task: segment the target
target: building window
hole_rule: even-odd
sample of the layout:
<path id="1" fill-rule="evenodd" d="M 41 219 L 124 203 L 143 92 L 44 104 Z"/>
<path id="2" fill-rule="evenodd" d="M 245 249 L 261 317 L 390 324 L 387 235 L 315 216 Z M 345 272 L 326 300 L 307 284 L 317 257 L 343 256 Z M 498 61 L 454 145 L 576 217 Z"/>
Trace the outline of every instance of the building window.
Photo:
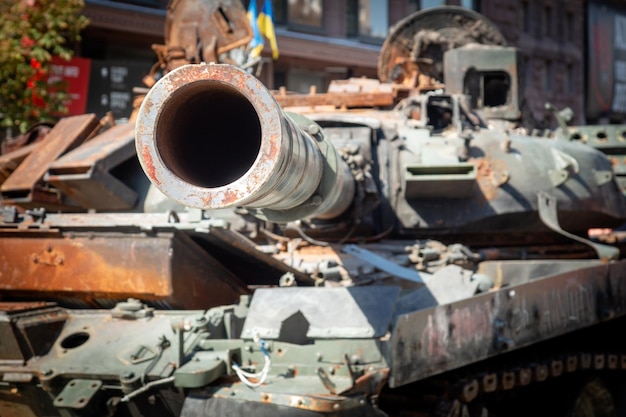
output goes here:
<path id="1" fill-rule="evenodd" d="M 359 35 L 363 37 L 380 38 L 386 38 L 389 26 L 388 11 L 388 4 L 387 0 L 359 0 Z"/>
<path id="2" fill-rule="evenodd" d="M 347 0 L 346 27 L 346 36 L 349 38 L 354 38 L 358 37 L 359 27 L 358 23 L 359 19 L 358 6 L 359 0 Z"/>
<path id="3" fill-rule="evenodd" d="M 565 17 L 563 25 L 563 40 L 566 42 L 572 42 L 573 40 L 574 28 L 574 17 L 573 12 L 569 11 L 565 13 Z"/>
<path id="4" fill-rule="evenodd" d="M 439 6 L 442 6 L 446 4 L 446 0 L 421 0 L 421 9 L 426 9 Z"/>
<path id="5" fill-rule="evenodd" d="M 282 87 L 287 87 L 287 74 L 286 70 L 280 69 L 276 69 L 273 73 L 273 87 L 274 89 L 278 89 Z"/>
<path id="6" fill-rule="evenodd" d="M 553 66 L 551 61 L 547 60 L 544 65 L 544 87 L 545 91 L 552 91 L 553 83 L 553 70 L 552 66 Z"/>
<path id="7" fill-rule="evenodd" d="M 295 27 L 299 27 L 322 28 L 323 24 L 323 0 L 273 0 L 272 2 L 274 17 L 274 22 L 277 24 Z M 259 2 L 258 6 L 263 5 Z"/>
<path id="8" fill-rule="evenodd" d="M 520 7 L 519 20 L 521 32 L 522 31 L 525 33 L 530 33 L 530 5 L 528 1 L 522 1 Z"/>
<path id="9" fill-rule="evenodd" d="M 273 0 L 272 3 L 273 14 L 274 20 L 274 24 L 281 25 L 287 25 L 287 0 Z M 259 5 L 257 3 L 257 11 Z"/>
<path id="10" fill-rule="evenodd" d="M 525 88 L 529 88 L 534 87 L 533 85 L 534 63 L 532 59 L 530 57 L 526 56 L 523 61 L 524 67 L 524 82 Z"/>
<path id="11" fill-rule="evenodd" d="M 286 86 L 288 91 L 303 93 L 307 93 L 311 91 L 311 87 L 315 87 L 316 91 L 325 91 L 326 84 L 325 80 L 327 75 L 325 72 L 319 72 L 295 69 L 293 69 L 287 72 L 286 81 Z"/>
<path id="12" fill-rule="evenodd" d="M 545 38 L 550 38 L 553 36 L 552 7 L 550 6 L 544 6 L 542 13 L 542 36 Z"/>
<path id="13" fill-rule="evenodd" d="M 565 81 L 565 93 L 570 95 L 575 94 L 576 87 L 575 72 L 575 68 L 573 64 L 567 64 L 566 68 Z"/>
<path id="14" fill-rule="evenodd" d="M 452 4 L 456 5 L 458 3 L 447 0 L 408 0 L 408 5 L 407 14 L 411 14 L 419 10 L 424 9 L 441 6 L 448 4 Z M 466 8 L 477 10 L 478 8 L 478 0 L 460 0 L 460 6 Z"/>
<path id="15" fill-rule="evenodd" d="M 362 40 L 381 44 L 388 34 L 389 25 L 388 0 L 348 0 L 347 24 L 347 28 L 346 32 L 348 37 L 357 37 Z"/>
<path id="16" fill-rule="evenodd" d="M 288 0 L 288 17 L 289 23 L 298 25 L 320 27 L 322 26 L 322 15 L 323 7 L 322 0 Z"/>

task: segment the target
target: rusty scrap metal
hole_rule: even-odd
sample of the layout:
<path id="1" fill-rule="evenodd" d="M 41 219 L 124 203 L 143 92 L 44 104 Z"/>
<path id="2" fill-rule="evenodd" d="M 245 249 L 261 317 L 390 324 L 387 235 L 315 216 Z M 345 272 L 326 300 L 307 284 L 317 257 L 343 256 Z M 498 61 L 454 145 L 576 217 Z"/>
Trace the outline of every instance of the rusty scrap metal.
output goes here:
<path id="1" fill-rule="evenodd" d="M 473 10 L 456 7 L 441 7 L 430 9 L 411 15 L 397 23 L 391 30 L 382 47 L 378 62 L 378 77 L 383 82 L 392 82 L 409 87 L 418 87 L 423 90 L 441 88 L 443 80 L 443 53 L 447 50 L 472 43 L 479 43 L 485 45 L 506 45 L 506 41 L 495 25 Z"/>
<path id="2" fill-rule="evenodd" d="M 53 123 L 47 122 L 41 122 L 34 125 L 25 133 L 13 138 L 6 138 L 1 144 L 1 154 L 7 154 L 32 144 L 38 143 L 44 140 L 54 125 Z"/>
<path id="3" fill-rule="evenodd" d="M 0 185 L 15 171 L 20 164 L 38 145 L 38 143 L 31 143 L 31 144 L 24 146 L 0 156 Z"/>
<path id="4" fill-rule="evenodd" d="M 41 143 L 32 151 L 6 180 L 0 188 L 5 204 L 16 204 L 26 208 L 32 208 L 44 205 L 59 207 L 65 207 L 64 201 L 52 190 L 42 187 L 42 180 L 51 163 L 64 153 L 79 145 L 88 138 L 99 125 L 99 119 L 93 114 L 68 117 L 60 120 Z"/>
<path id="5" fill-rule="evenodd" d="M 156 72 L 161 69 L 166 73 L 183 65 L 204 62 L 240 64 L 227 55 L 234 49 L 247 46 L 253 35 L 246 11 L 238 0 L 176 0 L 169 2 L 166 18 L 164 38 L 165 45 L 154 44 L 152 48 L 156 54 L 158 61 L 144 79 L 145 85 L 152 87 L 156 80 Z"/>
<path id="6" fill-rule="evenodd" d="M 44 178 L 46 182 L 53 185 L 66 195 L 86 209 L 111 210 L 125 210 L 133 208 L 137 198 L 137 193 L 110 173 L 112 169 L 135 156 L 134 135 L 134 124 L 127 123 L 112 127 L 83 145 L 65 155 L 51 164 Z"/>
<path id="7" fill-rule="evenodd" d="M 352 78 L 347 80 L 336 80 L 332 81 L 326 93 L 317 93 L 316 88 L 311 88 L 310 94 L 301 94 L 289 93 L 283 88 L 273 92 L 275 98 L 281 107 L 320 106 L 332 106 L 340 109 L 363 107 L 386 107 L 394 104 L 396 100 L 396 91 L 391 84 L 381 84 L 378 80 L 368 79 Z"/>
<path id="8" fill-rule="evenodd" d="M 236 301 L 240 295 L 249 293 L 246 286 L 217 260 L 202 250 L 186 234 L 178 233 L 168 236 L 148 237 L 128 234 L 115 236 L 60 237 L 55 233 L 50 237 L 17 237 L 0 240 L 0 292 L 14 298 L 25 297 L 64 300 L 66 304 L 76 304 L 84 306 L 109 307 L 116 301 L 132 297 L 141 298 L 157 306 L 169 308 L 205 308 L 210 305 L 222 304 L 225 300 Z M 128 253 L 133 253 L 132 259 L 128 259 Z"/>

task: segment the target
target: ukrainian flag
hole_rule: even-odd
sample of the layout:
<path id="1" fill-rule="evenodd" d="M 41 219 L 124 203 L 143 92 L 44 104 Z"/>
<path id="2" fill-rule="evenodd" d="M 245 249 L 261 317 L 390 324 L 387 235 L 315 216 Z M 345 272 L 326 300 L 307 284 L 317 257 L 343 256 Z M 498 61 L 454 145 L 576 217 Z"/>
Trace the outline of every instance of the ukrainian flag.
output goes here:
<path id="1" fill-rule="evenodd" d="M 273 21 L 272 0 L 265 0 L 262 10 L 258 17 L 258 29 L 262 35 L 264 35 L 270 42 L 272 53 L 273 59 L 278 60 L 279 54 Z M 256 2 L 253 0 L 251 0 L 251 5 Z"/>
<path id="2" fill-rule="evenodd" d="M 256 57 L 260 56 L 264 45 L 263 39 L 260 32 L 258 24 L 258 20 L 261 17 L 257 15 L 256 0 L 251 0 L 248 9 L 247 13 L 247 17 L 250 23 L 253 33 L 253 37 L 250 43 L 251 55 L 252 57 Z"/>

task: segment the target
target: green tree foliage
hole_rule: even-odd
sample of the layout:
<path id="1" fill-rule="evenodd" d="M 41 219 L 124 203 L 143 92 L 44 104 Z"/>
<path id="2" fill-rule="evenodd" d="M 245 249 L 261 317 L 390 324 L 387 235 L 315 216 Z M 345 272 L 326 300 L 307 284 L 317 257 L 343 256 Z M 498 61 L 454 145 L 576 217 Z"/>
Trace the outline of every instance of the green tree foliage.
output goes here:
<path id="1" fill-rule="evenodd" d="M 49 77 L 53 56 L 69 61 L 73 54 L 71 43 L 80 40 L 80 31 L 88 25 L 88 19 L 80 13 L 84 7 L 84 0 L 0 0 L 0 88 L 0 126 L 11 129 L 14 134 L 23 133 L 36 122 L 53 120 L 67 111 L 65 104 L 68 98 L 67 91 L 61 81 L 51 81 Z"/>

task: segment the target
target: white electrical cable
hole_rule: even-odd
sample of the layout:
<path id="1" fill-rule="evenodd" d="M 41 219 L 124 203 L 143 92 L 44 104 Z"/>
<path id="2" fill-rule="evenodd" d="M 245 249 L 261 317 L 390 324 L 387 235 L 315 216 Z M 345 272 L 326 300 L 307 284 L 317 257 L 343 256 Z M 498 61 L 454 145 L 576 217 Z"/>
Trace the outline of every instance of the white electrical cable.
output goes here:
<path id="1" fill-rule="evenodd" d="M 152 381 L 148 383 L 134 391 L 128 394 L 121 398 L 120 402 L 128 402 L 134 397 L 150 389 L 155 386 L 160 385 L 166 384 L 174 381 L 175 377 L 172 376 L 164 378 L 158 380 Z"/>
<path id="2" fill-rule="evenodd" d="M 265 341 L 259 337 L 258 332 L 254 332 L 254 340 L 259 344 L 260 348 L 264 355 L 264 365 L 261 371 L 253 373 L 243 370 L 238 364 L 233 361 L 232 366 L 240 380 L 246 385 L 253 388 L 261 386 L 265 381 L 268 375 L 271 364 L 271 359 L 265 345 Z M 251 379 L 255 379 L 256 381 L 251 381 Z"/>

